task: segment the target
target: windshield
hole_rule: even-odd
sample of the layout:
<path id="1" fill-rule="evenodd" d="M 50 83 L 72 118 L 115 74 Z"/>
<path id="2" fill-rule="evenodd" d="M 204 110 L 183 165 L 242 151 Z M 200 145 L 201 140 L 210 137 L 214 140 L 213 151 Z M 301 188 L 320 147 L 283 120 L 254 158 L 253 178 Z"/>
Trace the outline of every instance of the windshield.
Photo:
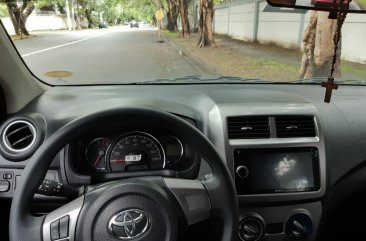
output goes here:
<path id="1" fill-rule="evenodd" d="M 250 1 L 229 1 L 209 0 L 206 6 L 198 0 L 27 0 L 0 0 L 0 12 L 1 22 L 27 66 L 38 79 L 52 85 L 128 84 L 233 82 L 238 83 L 320 83 L 328 77 L 334 53 L 333 37 L 336 32 L 336 20 L 328 20 L 328 13 L 302 10 L 295 10 L 272 7 L 262 0 Z M 366 19 L 364 14 L 348 14 L 342 32 L 342 37 L 338 48 L 334 74 L 336 83 L 366 85 L 366 50 L 365 39 Z"/>

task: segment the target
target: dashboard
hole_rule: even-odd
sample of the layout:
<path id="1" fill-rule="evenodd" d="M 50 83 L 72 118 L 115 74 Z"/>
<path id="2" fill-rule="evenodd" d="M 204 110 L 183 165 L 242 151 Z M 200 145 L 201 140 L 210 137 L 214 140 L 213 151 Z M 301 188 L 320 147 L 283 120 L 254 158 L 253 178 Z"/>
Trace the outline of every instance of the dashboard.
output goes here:
<path id="1" fill-rule="evenodd" d="M 55 87 L 36 98 L 21 111 L 13 114 L 1 123 L 0 134 L 11 133 L 21 128 L 27 132 L 23 135 L 35 137 L 18 144 L 20 131 L 8 138 L 8 146 L 12 144 L 21 145 L 22 153 L 6 150 L 6 143 L 0 143 L 0 198 L 11 198 L 24 168 L 32 155 L 44 140 L 48 138 L 61 127 L 79 117 L 107 109 L 137 106 L 153 108 L 175 114 L 200 130 L 212 143 L 228 168 L 235 184 L 240 206 L 239 239 L 243 241 L 268 240 L 315 240 L 322 217 L 332 212 L 327 209 L 327 202 L 337 202 L 360 184 L 338 191 L 338 186 L 346 181 L 356 173 L 362 171 L 366 154 L 366 116 L 361 110 L 366 102 L 366 92 L 364 88 L 345 86 L 336 91 L 330 104 L 323 103 L 323 89 L 318 86 L 308 85 L 215 84 L 211 85 L 177 85 L 113 86 Z M 194 147 L 196 143 L 184 143 L 178 133 L 167 129 L 163 124 L 152 127 L 146 119 L 146 125 L 114 126 L 102 126 L 70 143 L 61 150 L 50 167 L 47 178 L 73 185 L 90 184 L 142 175 L 156 175 L 194 179 L 210 175 L 210 168 Z M 47 201 L 52 201 L 52 197 L 41 197 Z M 254 228 L 257 232 L 248 231 L 248 227 Z"/>

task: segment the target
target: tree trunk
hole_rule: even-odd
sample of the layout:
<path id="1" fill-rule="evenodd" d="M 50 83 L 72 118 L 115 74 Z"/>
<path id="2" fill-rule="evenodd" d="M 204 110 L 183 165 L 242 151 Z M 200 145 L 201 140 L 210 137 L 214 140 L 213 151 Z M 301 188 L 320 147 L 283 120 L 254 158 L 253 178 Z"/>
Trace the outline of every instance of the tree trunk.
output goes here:
<path id="1" fill-rule="evenodd" d="M 301 66 L 299 75 L 299 79 L 310 79 L 316 77 L 328 77 L 330 72 L 334 50 L 334 45 L 333 38 L 336 30 L 337 20 L 328 19 L 329 12 L 312 11 L 311 15 L 310 22 L 306 29 L 304 34 Z M 340 65 L 341 43 L 339 46 L 337 53 L 337 60 L 334 75 L 336 77 L 341 75 L 340 69 Z"/>
<path id="2" fill-rule="evenodd" d="M 214 4 L 213 0 L 200 0 L 200 36 L 198 44 L 198 47 L 202 48 L 203 47 L 207 46 L 211 47 L 215 47 L 217 46 L 214 39 L 213 34 L 213 24 L 214 8 Z"/>
<path id="3" fill-rule="evenodd" d="M 67 19 L 67 23 L 68 29 L 69 31 L 73 29 L 73 27 L 71 15 L 69 0 L 65 0 L 65 7 Z"/>
<path id="4" fill-rule="evenodd" d="M 27 29 L 26 27 L 26 23 L 28 18 L 33 11 L 35 7 L 33 0 L 23 0 L 23 3 L 21 7 L 18 7 L 18 6 L 15 1 L 8 0 L 6 2 L 10 18 L 14 28 L 16 35 L 21 35 L 30 36 L 30 34 Z"/>
<path id="5" fill-rule="evenodd" d="M 20 12 L 18 7 L 17 6 L 16 2 L 12 1 L 7 1 L 6 3 L 9 15 L 10 18 L 14 28 L 16 35 L 20 35 L 21 34 L 20 30 L 19 25 Z"/>
<path id="6" fill-rule="evenodd" d="M 90 8 L 86 8 L 88 9 L 85 9 L 85 15 L 88 22 L 88 28 L 92 28 L 94 27 L 94 23 L 91 15 L 91 11 Z"/>
<path id="7" fill-rule="evenodd" d="M 71 7 L 71 17 L 72 25 L 72 29 L 75 30 L 77 29 L 76 25 L 76 21 L 75 8 L 75 4 L 74 0 L 71 0 L 70 9 Z"/>
<path id="8" fill-rule="evenodd" d="M 75 29 L 78 30 L 82 29 L 82 13 L 79 9 L 79 5 L 78 1 L 74 1 L 74 17 Z"/>
<path id="9" fill-rule="evenodd" d="M 199 28 L 199 16 L 198 18 L 199 9 L 198 5 L 196 5 L 194 6 L 193 15 L 193 30 L 196 34 L 198 32 Z M 192 30 L 192 25 L 191 28 Z"/>
<path id="10" fill-rule="evenodd" d="M 178 5 L 177 0 L 167 0 L 168 7 L 168 11 L 167 15 L 168 23 L 167 27 L 170 32 L 174 32 L 178 30 L 177 24 L 177 20 L 179 12 L 178 9 Z"/>
<path id="11" fill-rule="evenodd" d="M 28 19 L 28 18 L 35 8 L 35 4 L 34 4 L 33 0 L 24 0 L 23 3 L 21 10 L 21 18 L 20 25 L 21 31 L 24 35 L 29 36 L 31 36 L 30 35 L 26 27 L 26 23 Z"/>
<path id="12" fill-rule="evenodd" d="M 190 35 L 190 29 L 188 17 L 188 10 L 189 0 L 179 0 L 180 4 L 179 8 L 180 12 L 182 27 L 182 37 L 189 37 Z"/>

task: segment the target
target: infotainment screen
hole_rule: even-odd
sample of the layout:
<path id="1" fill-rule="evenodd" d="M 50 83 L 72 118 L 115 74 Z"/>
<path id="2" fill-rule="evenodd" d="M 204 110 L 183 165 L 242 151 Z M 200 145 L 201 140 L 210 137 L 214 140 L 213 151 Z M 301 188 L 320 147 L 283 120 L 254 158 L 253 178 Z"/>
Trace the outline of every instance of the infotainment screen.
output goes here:
<path id="1" fill-rule="evenodd" d="M 243 149 L 235 150 L 234 157 L 236 174 L 235 179 L 236 187 L 239 195 L 252 194 L 280 193 L 299 192 L 303 192 L 319 190 L 319 166 L 318 149 L 311 147 L 305 148 L 283 148 L 261 149 Z"/>

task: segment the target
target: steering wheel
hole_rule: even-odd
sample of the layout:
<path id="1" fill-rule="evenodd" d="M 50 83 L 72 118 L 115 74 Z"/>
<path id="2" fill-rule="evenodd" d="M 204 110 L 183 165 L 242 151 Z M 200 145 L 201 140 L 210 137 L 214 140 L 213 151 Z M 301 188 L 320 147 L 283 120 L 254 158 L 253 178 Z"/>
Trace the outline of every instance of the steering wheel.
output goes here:
<path id="1" fill-rule="evenodd" d="M 181 225 L 191 225 L 209 218 L 219 236 L 218 240 L 225 241 L 232 241 L 237 240 L 238 205 L 235 188 L 230 174 L 225 164 L 209 140 L 193 126 L 180 118 L 172 114 L 147 108 L 122 108 L 108 110 L 83 116 L 66 124 L 49 137 L 45 141 L 35 153 L 26 167 L 21 178 L 22 182 L 17 187 L 12 201 L 9 227 L 10 241 L 49 241 L 53 240 L 74 241 L 97 241 L 128 240 L 150 241 L 155 240 L 176 241 L 182 233 L 180 229 Z M 36 216 L 31 213 L 31 207 L 32 199 L 37 189 L 42 182 L 52 160 L 63 147 L 72 141 L 102 126 L 115 127 L 123 127 L 137 125 L 143 126 L 147 122 L 153 126 L 161 126 L 178 134 L 185 143 L 192 143 L 195 151 L 199 151 L 201 155 L 209 164 L 212 170 L 212 175 L 203 180 L 192 180 L 175 178 L 153 177 L 139 177 L 109 182 L 96 186 L 88 186 L 85 194 L 44 216 Z"/>

